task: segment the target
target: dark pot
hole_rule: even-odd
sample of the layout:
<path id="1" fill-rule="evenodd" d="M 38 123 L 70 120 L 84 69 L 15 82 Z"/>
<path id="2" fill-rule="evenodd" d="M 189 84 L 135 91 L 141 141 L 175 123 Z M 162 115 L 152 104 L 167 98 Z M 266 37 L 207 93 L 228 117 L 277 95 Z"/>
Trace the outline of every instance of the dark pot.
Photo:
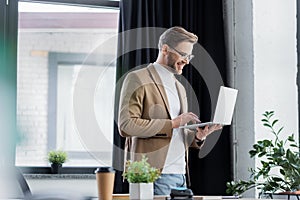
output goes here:
<path id="1" fill-rule="evenodd" d="M 51 170 L 52 174 L 60 174 L 61 168 L 62 168 L 62 164 L 53 163 L 52 165 L 51 163 Z"/>

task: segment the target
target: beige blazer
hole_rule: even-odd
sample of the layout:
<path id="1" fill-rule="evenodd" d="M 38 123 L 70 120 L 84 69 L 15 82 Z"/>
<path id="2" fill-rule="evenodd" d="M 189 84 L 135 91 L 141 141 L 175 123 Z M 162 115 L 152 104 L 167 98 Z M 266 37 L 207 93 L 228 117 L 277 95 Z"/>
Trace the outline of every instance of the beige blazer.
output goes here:
<path id="1" fill-rule="evenodd" d="M 125 161 L 129 159 L 133 160 L 139 160 L 143 154 L 147 155 L 149 164 L 152 166 L 162 169 L 164 165 L 170 142 L 172 135 L 172 126 L 168 101 L 166 93 L 159 75 L 151 63 L 148 67 L 128 73 L 123 83 L 120 97 L 120 101 L 118 125 L 121 136 L 126 137 L 125 150 Z M 178 92 L 180 101 L 181 109 L 180 113 L 187 112 L 187 99 L 186 92 L 182 84 L 176 80 L 176 85 Z M 187 130 L 184 131 L 184 138 L 186 149 L 190 146 L 199 147 L 194 140 L 195 136 L 195 133 Z"/>

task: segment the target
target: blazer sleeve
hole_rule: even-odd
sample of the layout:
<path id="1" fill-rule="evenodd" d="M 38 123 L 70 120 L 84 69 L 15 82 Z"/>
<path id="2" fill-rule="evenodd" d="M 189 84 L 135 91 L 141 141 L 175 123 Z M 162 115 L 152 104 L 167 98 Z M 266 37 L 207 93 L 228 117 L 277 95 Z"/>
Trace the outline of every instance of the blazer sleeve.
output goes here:
<path id="1" fill-rule="evenodd" d="M 120 96 L 119 114 L 118 121 L 119 131 L 121 136 L 126 137 L 136 136 L 139 137 L 150 137 L 154 136 L 165 137 L 171 137 L 172 133 L 172 124 L 171 119 L 167 118 L 143 118 L 143 112 L 149 112 L 144 110 L 144 102 L 147 97 L 145 91 L 145 86 L 136 73 L 129 73 L 124 80 Z"/>

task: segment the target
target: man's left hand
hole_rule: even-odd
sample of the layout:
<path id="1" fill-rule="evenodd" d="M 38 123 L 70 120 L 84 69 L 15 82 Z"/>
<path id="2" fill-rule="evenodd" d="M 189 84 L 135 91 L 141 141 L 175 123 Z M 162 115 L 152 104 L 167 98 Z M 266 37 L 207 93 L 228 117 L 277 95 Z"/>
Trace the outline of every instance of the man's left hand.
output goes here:
<path id="1" fill-rule="evenodd" d="M 196 136 L 197 139 L 203 140 L 209 135 L 215 131 L 222 129 L 223 126 L 221 125 L 212 125 L 210 126 L 206 126 L 203 128 L 197 127 L 197 131 Z"/>

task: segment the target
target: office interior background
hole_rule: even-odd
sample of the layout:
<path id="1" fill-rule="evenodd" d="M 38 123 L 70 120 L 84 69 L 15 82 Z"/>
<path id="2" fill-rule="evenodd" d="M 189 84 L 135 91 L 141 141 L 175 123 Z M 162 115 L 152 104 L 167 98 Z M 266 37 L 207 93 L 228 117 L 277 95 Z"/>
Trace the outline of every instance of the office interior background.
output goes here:
<path id="1" fill-rule="evenodd" d="M 0 116 L 1 132 L 1 166 L 17 166 L 23 173 L 48 173 L 49 165 L 45 158 L 48 151 L 52 149 L 62 149 L 68 152 L 70 158 L 64 165 L 66 173 L 93 173 L 95 167 L 114 164 L 119 155 L 114 155 L 113 147 L 122 145 L 122 139 L 117 137 L 115 123 L 116 93 L 120 78 L 129 70 L 136 66 L 153 62 L 158 49 L 143 50 L 122 54 L 119 49 L 126 43 L 121 33 L 130 30 L 147 27 L 168 28 L 176 24 L 198 34 L 200 43 L 217 67 L 226 86 L 237 88 L 239 92 L 232 125 L 211 137 L 217 141 L 213 149 L 199 159 L 198 152 L 191 152 L 192 160 L 192 188 L 195 194 L 224 195 L 227 181 L 241 179 L 248 179 L 250 174 L 247 168 L 259 166 L 259 160 L 250 158 L 248 152 L 254 142 L 270 136 L 260 121 L 265 110 L 274 110 L 280 124 L 284 126 L 283 137 L 293 133 L 299 137 L 298 74 L 298 24 L 299 2 L 294 0 L 251 0 L 247 1 L 231 0 L 170 0 L 166 1 L 152 0 L 97 1 L 63 0 L 34 1 L 0 0 L 0 52 L 1 112 Z M 208 119 L 211 114 L 210 107 L 202 107 L 209 97 L 204 78 L 190 76 L 198 66 L 191 66 L 184 75 L 197 94 L 202 92 L 200 111 L 205 110 Z M 86 193 L 96 193 L 95 181 L 91 180 L 82 180 L 78 185 Z M 47 181 L 28 180 L 33 191 L 48 188 Z M 126 185 L 117 181 L 115 192 L 126 192 Z M 67 187 L 62 179 L 56 185 Z M 245 196 L 254 196 L 256 191 L 252 190 Z M 139 41 L 139 37 L 128 40 Z M 197 79 L 202 85 L 197 87 Z M 80 82 L 80 77 L 87 81 Z"/>

